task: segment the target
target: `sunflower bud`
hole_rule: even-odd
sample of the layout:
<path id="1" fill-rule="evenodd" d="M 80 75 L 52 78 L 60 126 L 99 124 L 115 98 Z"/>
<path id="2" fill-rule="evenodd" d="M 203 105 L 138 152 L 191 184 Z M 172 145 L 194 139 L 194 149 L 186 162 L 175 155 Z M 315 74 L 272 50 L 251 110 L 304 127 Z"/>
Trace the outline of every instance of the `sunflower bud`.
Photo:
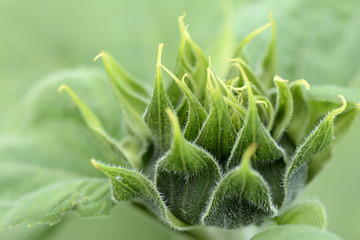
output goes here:
<path id="1" fill-rule="evenodd" d="M 161 63 L 163 44 L 159 44 L 155 83 L 151 97 L 147 88 L 124 71 L 107 52 L 101 54 L 110 80 L 110 84 L 117 99 L 129 135 L 119 142 L 111 137 L 97 118 L 67 86 L 63 87 L 77 103 L 86 122 L 90 128 L 118 158 L 118 162 L 112 165 L 92 160 L 93 166 L 105 173 L 110 180 L 114 201 L 136 201 L 174 229 L 183 230 L 200 225 L 232 229 L 263 222 L 267 219 L 274 219 L 276 223 L 301 222 L 313 218 L 308 213 L 302 221 L 292 213 L 299 212 L 301 207 L 290 209 L 288 215 L 283 211 L 322 168 L 328 160 L 328 152 L 335 135 L 341 135 L 359 110 L 354 102 L 348 102 L 340 95 L 341 102 L 319 91 L 311 92 L 309 84 L 304 80 L 290 82 L 277 76 L 275 46 L 276 37 L 274 21 L 271 16 L 269 23 L 253 32 L 241 42 L 229 64 L 229 75 L 223 79 L 215 75 L 205 55 L 190 37 L 184 24 L 183 16 L 179 18 L 181 37 L 181 42 L 174 73 Z M 259 74 L 251 67 L 243 50 L 250 39 L 271 26 L 271 39 Z M 171 83 L 163 83 L 163 73 L 170 75 Z M 339 116 L 340 128 L 334 128 L 334 121 Z M 319 220 L 315 224 L 324 228 L 326 222 Z M 320 100 L 322 104 L 322 115 L 318 112 Z M 316 202 L 316 209 L 322 209 Z"/>

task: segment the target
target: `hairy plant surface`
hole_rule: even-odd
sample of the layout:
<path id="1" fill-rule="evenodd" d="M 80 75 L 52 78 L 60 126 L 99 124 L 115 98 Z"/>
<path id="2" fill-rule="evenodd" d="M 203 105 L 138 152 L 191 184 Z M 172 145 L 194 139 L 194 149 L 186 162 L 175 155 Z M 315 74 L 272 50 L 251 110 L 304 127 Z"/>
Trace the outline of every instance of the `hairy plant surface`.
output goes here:
<path id="1" fill-rule="evenodd" d="M 53 84 L 40 86 L 38 92 L 64 81 L 58 92 L 66 91 L 81 113 L 82 120 L 68 99 L 62 98 L 67 109 L 63 111 L 56 110 L 62 103 L 46 94 L 39 98 L 30 96 L 28 103 L 37 109 L 37 114 L 30 113 L 25 121 L 41 125 L 42 118 L 54 119 L 46 123 L 48 129 L 61 126 L 63 132 L 54 139 L 63 138 L 67 141 L 67 146 L 60 146 L 39 134 L 38 139 L 13 138 L 12 141 L 0 139 L 0 144 L 7 150 L 0 152 L 2 169 L 7 169 L 0 176 L 0 184 L 25 183 L 16 191 L 5 187 L 0 199 L 0 228 L 12 227 L 24 222 L 29 225 L 57 223 L 65 211 L 73 210 L 85 217 L 90 217 L 107 215 L 116 202 L 132 202 L 175 230 L 184 231 L 197 237 L 195 230 L 207 225 L 225 229 L 237 229 L 251 225 L 263 226 L 273 224 L 280 225 L 257 235 L 253 239 L 280 239 L 281 234 L 295 238 L 301 233 L 308 233 L 309 239 L 338 239 L 329 233 L 324 233 L 327 224 L 324 209 L 318 201 L 310 201 L 294 204 L 296 198 L 306 185 L 314 179 L 330 159 L 332 143 L 346 132 L 358 112 L 359 91 L 332 86 L 311 87 L 304 79 L 289 81 L 276 75 L 276 29 L 271 15 L 269 23 L 249 34 L 239 45 L 229 62 L 228 74 L 223 77 L 215 74 L 210 61 L 190 37 L 182 15 L 179 19 L 181 38 L 175 70 L 171 71 L 161 63 L 163 44 L 159 45 L 156 67 L 156 77 L 152 93 L 145 85 L 131 76 L 106 52 L 99 53 L 104 63 L 111 87 L 121 111 L 121 120 L 113 106 L 98 96 L 93 96 L 88 88 L 95 89 L 104 82 L 93 79 L 102 78 L 95 72 L 85 76 L 85 82 L 65 81 L 63 77 L 53 80 Z M 250 65 L 244 50 L 249 41 L 267 28 L 271 28 L 271 38 L 260 68 L 256 69 Z M 70 157 L 92 158 L 91 164 L 106 175 L 109 181 L 74 158 L 72 167 L 51 167 L 52 158 L 60 159 Z M 40 156 L 33 166 L 25 161 L 32 151 Z M 45 165 L 40 159 L 44 159 L 44 148 L 53 150 Z M 126 126 L 126 137 L 118 139 L 122 121 Z M 73 85 L 84 86 L 80 97 L 72 90 Z M 74 123 L 84 121 L 90 130 L 74 127 Z M 81 136 L 82 141 L 73 141 L 74 135 Z M 75 116 L 73 120 L 67 120 L 68 112 Z M 18 148 L 19 142 L 28 147 Z M 87 101 L 96 108 L 88 108 Z M 4 158 L 11 155 L 13 159 L 9 161 Z M 75 73 L 70 73 L 70 78 L 76 78 Z M 164 84 L 165 76 L 170 80 Z M 99 117 L 94 112 L 103 113 Z"/>

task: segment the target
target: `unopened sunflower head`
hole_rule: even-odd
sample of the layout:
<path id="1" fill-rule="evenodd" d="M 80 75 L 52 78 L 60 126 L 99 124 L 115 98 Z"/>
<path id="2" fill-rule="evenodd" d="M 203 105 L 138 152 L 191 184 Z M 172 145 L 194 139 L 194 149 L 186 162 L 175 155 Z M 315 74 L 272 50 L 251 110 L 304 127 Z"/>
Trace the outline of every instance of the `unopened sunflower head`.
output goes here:
<path id="1" fill-rule="evenodd" d="M 285 207 L 322 168 L 329 159 L 329 147 L 334 139 L 334 120 L 337 115 L 343 128 L 335 129 L 335 134 L 340 134 L 346 130 L 343 124 L 359 111 L 353 102 L 348 104 L 343 96 L 339 96 L 340 100 L 319 106 L 325 99 L 319 99 L 316 93 L 309 93 L 310 86 L 304 79 L 290 82 L 276 75 L 275 26 L 271 16 L 269 23 L 250 34 L 242 41 L 229 62 L 229 70 L 227 76 L 217 77 L 211 68 L 208 58 L 189 36 L 181 15 L 179 19 L 181 40 L 175 72 L 168 70 L 161 62 L 163 44 L 159 45 L 156 67 L 156 78 L 152 93 L 122 69 L 108 53 L 103 52 L 99 55 L 103 60 L 113 91 L 118 101 L 123 118 L 129 130 L 122 140 L 113 139 L 95 115 L 71 90 L 68 86 L 62 86 L 76 102 L 88 126 L 115 157 L 111 165 L 92 160 L 92 165 L 107 175 L 110 180 L 113 198 L 117 201 L 133 201 L 140 202 L 170 226 L 179 230 L 186 230 L 192 226 L 207 225 L 231 229 L 252 224 L 257 224 L 267 219 L 275 217 L 280 209 Z M 244 52 L 244 47 L 254 36 L 271 27 L 271 38 L 259 74 L 251 67 Z M 165 85 L 163 79 L 163 72 L 172 80 Z"/>

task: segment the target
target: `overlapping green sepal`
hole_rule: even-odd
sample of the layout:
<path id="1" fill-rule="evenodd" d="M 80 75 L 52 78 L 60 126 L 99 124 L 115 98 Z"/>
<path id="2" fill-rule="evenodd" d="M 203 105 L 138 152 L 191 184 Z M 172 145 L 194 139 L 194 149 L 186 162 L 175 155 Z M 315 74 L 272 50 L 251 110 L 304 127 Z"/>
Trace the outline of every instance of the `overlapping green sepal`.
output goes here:
<path id="1" fill-rule="evenodd" d="M 191 224 L 196 224 L 200 223 L 200 216 L 205 209 L 209 198 L 214 188 L 221 177 L 220 170 L 217 163 L 210 154 L 200 148 L 184 139 L 181 132 L 178 121 L 174 113 L 169 108 L 166 111 L 171 121 L 173 129 L 173 139 L 171 147 L 164 157 L 159 160 L 156 167 L 156 185 L 159 190 L 167 200 L 167 204 L 174 214 L 181 219 Z"/>
<path id="2" fill-rule="evenodd" d="M 233 125 L 229 115 L 228 110 L 223 99 L 222 91 L 218 82 L 218 78 L 217 80 L 209 68 L 208 78 L 208 82 L 209 90 L 211 98 L 211 107 L 209 115 L 200 132 L 195 142 L 195 143 L 209 151 L 216 159 L 221 166 L 225 168 L 228 158 L 229 157 L 237 136 L 236 131 Z"/>
<path id="3" fill-rule="evenodd" d="M 281 136 L 288 126 L 292 118 L 294 108 L 292 95 L 288 84 L 288 81 L 283 79 L 278 76 L 275 76 L 274 79 L 275 84 L 277 88 L 277 92 L 276 105 L 275 112 L 274 127 L 272 130 L 272 135 L 275 140 L 279 140 Z"/>
<path id="4" fill-rule="evenodd" d="M 241 65 L 236 65 L 238 66 L 245 81 L 245 85 L 247 90 L 248 96 L 248 107 L 246 119 L 241 131 L 237 139 L 233 149 L 227 166 L 230 169 L 237 166 L 240 163 L 241 157 L 245 150 L 254 142 L 259 144 L 258 149 L 255 154 L 254 158 L 254 162 L 263 163 L 271 163 L 285 156 L 284 152 L 277 144 L 270 135 L 263 125 L 259 117 L 253 93 L 250 81 L 248 79 Z"/>
<path id="5" fill-rule="evenodd" d="M 196 97 L 189 88 L 184 80 L 187 75 L 186 73 L 180 81 L 170 70 L 163 66 L 162 67 L 173 79 L 179 87 L 184 94 L 186 98 L 186 103 L 187 101 L 186 108 L 188 105 L 188 112 L 185 113 L 187 114 L 186 125 L 184 131 L 184 136 L 187 140 L 192 141 L 196 138 L 200 130 L 208 115 L 203 107 Z"/>
<path id="6" fill-rule="evenodd" d="M 203 222 L 207 225 L 217 226 L 230 229 L 236 228 L 258 222 L 265 217 L 269 217 L 275 215 L 277 211 L 273 205 L 271 199 L 270 191 L 269 187 L 259 173 L 252 168 L 250 161 L 256 150 L 256 145 L 252 144 L 244 153 L 241 160 L 241 165 L 226 174 L 217 187 L 210 202 L 207 210 L 203 216 Z"/>
<path id="7" fill-rule="evenodd" d="M 254 159 L 254 168 L 263 176 L 270 186 L 272 197 L 276 206 L 279 206 L 283 200 L 283 190 L 281 182 L 286 165 L 286 155 L 284 151 L 273 139 L 265 128 L 260 119 L 258 113 L 251 84 L 247 77 L 244 70 L 241 65 L 237 65 L 244 80 L 248 95 L 248 107 L 246 119 L 237 139 L 228 161 L 227 168 L 231 169 L 239 165 L 241 157 L 250 144 L 254 142 L 258 144 L 258 149 L 255 154 Z"/>
<path id="8" fill-rule="evenodd" d="M 308 202 L 303 202 L 296 205 L 292 207 L 285 212 L 279 216 L 275 217 L 274 220 L 277 224 L 282 225 L 296 224 L 297 225 L 307 225 L 317 227 L 325 231 L 327 224 L 326 214 L 323 205 L 318 201 L 306 201 Z"/>
<path id="9" fill-rule="evenodd" d="M 165 108 L 172 108 L 166 92 L 162 77 L 161 66 L 161 56 L 162 52 L 163 44 L 160 44 L 158 50 L 157 62 L 156 67 L 156 77 L 155 84 L 152 97 L 149 105 L 146 110 L 144 115 L 144 119 L 146 123 L 150 130 L 153 137 L 154 143 L 157 149 L 157 156 L 161 156 L 169 149 L 171 141 L 171 125 L 169 120 L 165 112 Z"/>
<path id="10" fill-rule="evenodd" d="M 118 202 L 129 201 L 137 201 L 146 206 L 149 210 L 162 219 L 171 227 L 178 230 L 184 230 L 190 227 L 189 225 L 175 217 L 165 204 L 162 198 L 152 182 L 146 177 L 142 174 L 136 171 L 120 167 L 115 167 L 103 164 L 95 160 L 91 160 L 92 165 L 96 168 L 100 170 L 107 175 L 110 181 L 112 192 L 113 199 Z"/>
<path id="11" fill-rule="evenodd" d="M 142 116 L 146 108 L 149 96 L 146 87 L 138 82 L 121 68 L 121 67 L 107 52 L 103 52 L 98 55 L 98 57 L 102 57 L 104 63 L 105 69 L 108 75 L 112 89 L 119 105 L 124 119 L 129 129 L 133 132 L 139 137 L 146 139 L 150 139 L 150 132 L 143 119 Z"/>
<path id="12" fill-rule="evenodd" d="M 189 80 L 188 85 L 191 90 L 201 103 L 204 103 L 206 90 L 207 74 L 208 61 L 206 57 L 200 48 L 190 37 L 184 22 L 185 14 L 179 17 L 179 26 L 181 38 L 181 42 L 179 47 L 176 65 L 175 70 L 175 74 L 178 78 L 182 78 L 184 74 L 188 74 Z M 174 82 L 169 84 L 168 90 L 169 96 L 172 102 L 177 105 L 181 104 L 182 98 L 180 92 L 178 88 Z"/>
<path id="13" fill-rule="evenodd" d="M 128 160 L 124 151 L 119 143 L 114 139 L 110 136 L 108 134 L 104 128 L 103 125 L 96 115 L 90 110 L 72 90 L 66 85 L 61 85 L 58 92 L 66 91 L 72 99 L 76 104 L 84 119 L 87 125 L 95 134 L 101 141 L 106 147 L 105 151 L 105 155 L 109 156 L 110 160 L 112 159 L 109 155 L 109 151 L 115 155 L 117 162 L 115 162 L 124 166 L 130 166 L 136 168 L 140 168 L 141 166 L 140 159 L 135 157 Z"/>
<path id="14" fill-rule="evenodd" d="M 305 140 L 297 149 L 291 160 L 284 177 L 285 197 L 285 204 L 294 198 L 303 187 L 307 180 L 308 170 L 308 164 L 311 159 L 325 150 L 333 143 L 334 137 L 334 121 L 336 116 L 340 114 L 345 110 L 347 105 L 346 101 L 344 97 L 340 95 L 339 97 L 342 99 L 343 105 L 339 108 L 332 111 L 325 116 L 325 117 Z"/>

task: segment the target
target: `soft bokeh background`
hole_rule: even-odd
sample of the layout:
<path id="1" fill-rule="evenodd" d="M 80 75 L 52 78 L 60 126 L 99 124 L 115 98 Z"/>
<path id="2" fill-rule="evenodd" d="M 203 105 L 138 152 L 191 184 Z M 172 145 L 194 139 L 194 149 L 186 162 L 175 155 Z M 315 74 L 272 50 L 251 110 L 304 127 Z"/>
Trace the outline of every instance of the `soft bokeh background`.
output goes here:
<path id="1" fill-rule="evenodd" d="M 6 132 L 6 117 L 36 80 L 51 72 L 67 68 L 86 66 L 101 68 L 101 63 L 93 63 L 93 57 L 102 49 L 107 50 L 121 62 L 123 66 L 139 78 L 151 83 L 154 78 L 154 68 L 157 43 L 165 42 L 163 63 L 171 68 L 174 64 L 179 37 L 177 25 L 177 18 L 184 10 L 187 15 L 186 22 L 190 24 L 190 33 L 195 40 L 208 54 L 212 54 L 216 40 L 225 34 L 221 30 L 224 23 L 224 9 L 231 9 L 230 21 L 234 39 L 238 41 L 253 29 L 266 23 L 269 10 L 273 11 L 277 27 L 280 75 L 291 80 L 304 77 L 312 84 L 334 83 L 345 86 L 360 87 L 360 54 L 359 50 L 360 34 L 360 2 L 356 0 L 333 1 L 325 0 L 283 1 L 279 0 L 263 1 L 229 1 L 225 2 L 212 0 L 201 1 L 185 0 L 180 1 L 154 0 L 113 1 L 71 0 L 54 1 L 42 0 L 23 1 L 17 0 L 0 0 L 0 132 Z M 346 239 L 358 239 L 360 232 L 358 227 L 360 212 L 359 204 L 360 163 L 357 149 L 360 133 L 360 121 L 358 117 L 347 136 L 335 147 L 332 162 L 319 178 L 304 193 L 305 198 L 319 198 L 326 207 L 329 219 L 329 229 Z M 120 239 L 165 239 L 181 239 L 165 227 L 154 222 L 148 217 L 133 209 L 128 205 L 123 205 L 116 208 L 110 217 L 106 219 L 81 220 L 74 214 L 67 214 L 63 223 L 54 228 L 50 228 L 45 239 Z M 42 228 L 28 229 L 23 226 L 11 231 L 0 232 L 0 239 L 40 239 L 35 236 Z M 261 53 L 265 49 L 257 47 L 265 44 L 269 34 L 263 33 L 248 49 L 250 53 Z"/>

